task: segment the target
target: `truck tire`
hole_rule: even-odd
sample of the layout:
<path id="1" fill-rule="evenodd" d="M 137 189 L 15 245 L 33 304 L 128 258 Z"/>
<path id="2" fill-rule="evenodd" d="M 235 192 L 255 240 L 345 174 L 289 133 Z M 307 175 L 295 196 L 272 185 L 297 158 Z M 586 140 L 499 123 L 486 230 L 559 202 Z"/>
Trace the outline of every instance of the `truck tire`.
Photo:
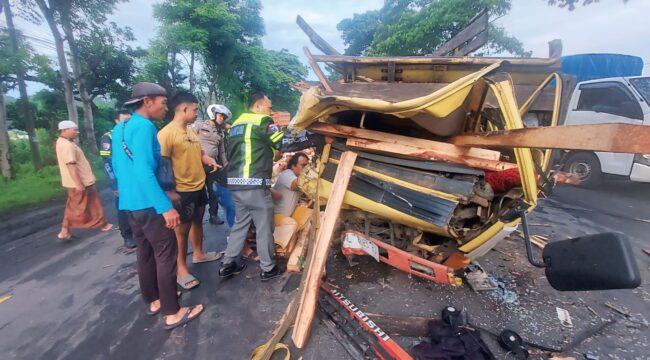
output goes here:
<path id="1" fill-rule="evenodd" d="M 564 171 L 565 171 L 578 175 L 581 181 L 580 186 L 591 188 L 600 184 L 602 176 L 600 161 L 594 154 L 585 152 L 577 152 L 575 153 L 571 153 L 567 156 L 564 167 Z"/>

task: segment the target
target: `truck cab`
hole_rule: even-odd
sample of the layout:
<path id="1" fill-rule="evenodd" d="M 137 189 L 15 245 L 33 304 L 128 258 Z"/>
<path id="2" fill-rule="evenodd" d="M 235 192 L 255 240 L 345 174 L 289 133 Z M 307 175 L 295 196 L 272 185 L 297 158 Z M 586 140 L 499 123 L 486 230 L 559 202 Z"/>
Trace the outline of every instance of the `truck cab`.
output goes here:
<path id="1" fill-rule="evenodd" d="M 577 125 L 611 123 L 621 123 L 641 125 L 650 125 L 650 77 L 634 76 L 632 77 L 614 77 L 581 82 L 577 84 L 570 100 L 564 123 L 566 125 Z M 580 151 L 573 151 L 566 153 L 564 160 L 564 170 L 577 174 L 585 187 L 598 185 L 604 174 L 619 176 L 638 182 L 650 182 L 650 154 L 634 154 Z"/>

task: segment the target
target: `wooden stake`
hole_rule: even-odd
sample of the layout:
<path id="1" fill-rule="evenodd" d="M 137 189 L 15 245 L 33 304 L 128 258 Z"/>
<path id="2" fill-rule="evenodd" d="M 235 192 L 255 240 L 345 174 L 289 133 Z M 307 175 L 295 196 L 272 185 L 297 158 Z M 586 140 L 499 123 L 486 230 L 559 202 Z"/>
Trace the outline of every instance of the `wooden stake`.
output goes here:
<path id="1" fill-rule="evenodd" d="M 306 271 L 307 276 L 304 290 L 301 294 L 298 314 L 294 326 L 292 337 L 294 344 L 299 348 L 303 348 L 307 341 L 310 331 L 311 324 L 314 317 L 316 308 L 321 276 L 325 267 L 330 244 L 340 212 L 343 201 L 357 156 L 354 152 L 346 151 L 341 156 L 333 183 L 332 190 L 327 203 L 323 218 L 322 225 L 318 232 L 311 261 Z"/>
<path id="2" fill-rule="evenodd" d="M 303 229 L 302 229 L 297 241 L 295 247 L 291 253 L 287 265 L 287 272 L 301 272 L 301 258 L 304 258 L 307 248 L 307 238 L 310 232 L 311 223 L 308 222 Z"/>
<path id="3" fill-rule="evenodd" d="M 453 144 L 461 146 L 473 146 L 507 148 L 529 148 L 552 149 L 581 150 L 645 154 L 650 153 L 650 127 L 641 125 L 611 123 L 607 124 L 581 125 L 567 125 L 555 127 L 541 127 L 462 135 L 451 138 Z"/>
<path id="4" fill-rule="evenodd" d="M 311 53 L 307 47 L 303 47 L 303 51 L 308 60 L 308 62 L 312 68 L 312 69 L 323 86 L 326 92 L 331 94 L 333 91 L 327 79 L 318 65 L 316 61 L 315 62 Z"/>

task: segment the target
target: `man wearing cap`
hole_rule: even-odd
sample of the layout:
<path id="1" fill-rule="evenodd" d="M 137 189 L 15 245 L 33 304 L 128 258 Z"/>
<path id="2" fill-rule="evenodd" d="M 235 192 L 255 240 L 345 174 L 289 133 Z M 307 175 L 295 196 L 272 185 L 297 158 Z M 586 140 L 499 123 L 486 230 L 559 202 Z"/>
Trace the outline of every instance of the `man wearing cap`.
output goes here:
<path id="1" fill-rule="evenodd" d="M 210 223 L 222 225 L 223 221 L 218 220 L 217 215 L 219 203 L 221 203 L 224 209 L 229 227 L 234 226 L 235 216 L 235 210 L 231 195 L 226 187 L 226 173 L 225 169 L 227 162 L 225 144 L 226 135 L 225 130 L 225 122 L 232 118 L 232 114 L 226 106 L 219 104 L 213 104 L 208 106 L 207 111 L 209 120 L 195 123 L 195 129 L 198 135 L 199 141 L 205 154 L 215 159 L 222 169 L 216 172 L 207 175 L 206 184 L 209 202 Z"/>
<path id="2" fill-rule="evenodd" d="M 105 171 L 108 177 L 116 199 L 116 206 L 118 213 L 118 222 L 121 235 L 124 241 L 124 247 L 127 249 L 134 249 L 136 245 L 133 239 L 133 234 L 128 219 L 128 215 L 126 211 L 119 210 L 119 193 L 117 190 L 117 183 L 112 166 L 112 162 L 111 158 L 112 152 L 112 130 L 108 130 L 102 137 L 100 141 L 100 155 L 103 161 Z M 132 114 L 126 110 L 119 110 L 115 120 L 115 124 L 119 124 L 121 121 L 128 120 Z"/>
<path id="3" fill-rule="evenodd" d="M 167 111 L 167 94 L 164 88 L 156 84 L 143 82 L 134 85 L 131 99 L 123 105 L 134 110 L 131 118 L 118 124 L 113 131 L 112 148 L 113 148 L 112 161 L 117 180 L 119 195 L 119 209 L 127 211 L 136 243 L 137 268 L 141 292 L 148 307 L 146 313 L 153 316 L 159 313 L 164 316 L 164 328 L 169 330 L 185 324 L 199 316 L 203 310 L 203 305 L 180 307 L 176 290 L 177 258 L 178 249 L 174 230 L 180 223 L 180 217 L 160 184 L 156 175 L 158 166 L 162 162 L 156 128 L 151 120 L 163 120 Z"/>
<path id="4" fill-rule="evenodd" d="M 56 153 L 63 187 L 67 189 L 68 195 L 61 230 L 57 237 L 61 240 L 69 240 L 71 236 L 70 228 L 101 228 L 101 231 L 109 231 L 113 229 L 113 225 L 107 222 L 104 217 L 103 206 L 98 192 L 95 186 L 96 179 L 89 163 L 80 147 L 73 141 L 79 137 L 78 127 L 73 121 L 65 120 L 58 124 L 60 135 L 56 143 Z"/>

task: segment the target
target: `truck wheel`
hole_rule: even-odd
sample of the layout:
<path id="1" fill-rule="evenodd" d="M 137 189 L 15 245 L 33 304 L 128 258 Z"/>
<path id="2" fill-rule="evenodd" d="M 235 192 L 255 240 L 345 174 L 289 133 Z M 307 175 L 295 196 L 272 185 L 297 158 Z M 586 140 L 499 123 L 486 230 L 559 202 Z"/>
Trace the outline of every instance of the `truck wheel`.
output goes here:
<path id="1" fill-rule="evenodd" d="M 580 185 L 584 187 L 589 187 L 589 188 L 597 186 L 601 180 L 601 168 L 600 163 L 597 157 L 590 153 L 580 152 L 578 153 L 573 153 L 568 155 L 564 166 L 565 171 L 578 175 L 581 181 Z"/>

